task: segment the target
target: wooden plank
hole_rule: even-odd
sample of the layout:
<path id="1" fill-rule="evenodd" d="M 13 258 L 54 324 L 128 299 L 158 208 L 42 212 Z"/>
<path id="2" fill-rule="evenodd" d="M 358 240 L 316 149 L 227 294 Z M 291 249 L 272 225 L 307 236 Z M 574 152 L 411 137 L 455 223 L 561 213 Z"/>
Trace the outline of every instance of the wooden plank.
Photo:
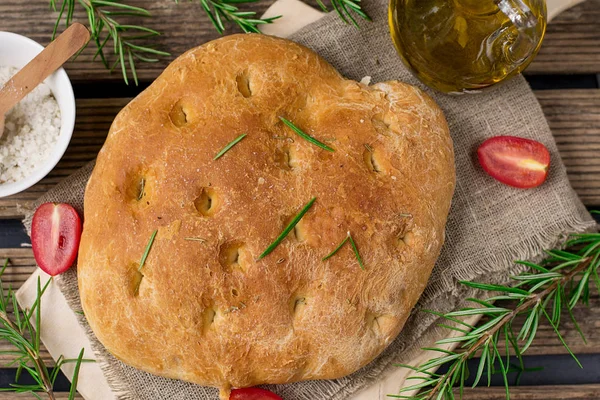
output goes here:
<path id="1" fill-rule="evenodd" d="M 595 74 L 600 73 L 600 0 L 588 0 L 562 13 L 549 24 L 545 40 L 538 56 L 527 70 L 527 74 L 563 74 L 567 73 L 580 74 Z"/>
<path id="2" fill-rule="evenodd" d="M 600 384 L 583 384 L 581 385 L 559 385 L 537 386 L 523 386 L 510 388 L 510 400 L 588 400 L 600 398 Z M 478 387 L 474 389 L 466 389 L 464 393 L 463 400 L 506 400 L 506 396 L 504 387 Z"/>
<path id="3" fill-rule="evenodd" d="M 544 45 L 537 58 L 526 72 L 531 74 L 549 73 L 553 74 L 568 73 L 600 73 L 600 0 L 588 0 L 559 15 L 549 26 Z M 155 64 L 139 64 L 138 71 L 141 80 L 150 81 L 156 78 L 170 61 L 190 48 L 219 37 L 198 2 L 181 1 L 177 4 L 167 0 L 128 0 L 128 4 L 145 7 L 155 16 L 143 21 L 122 19 L 128 23 L 140 23 L 164 33 L 152 42 L 160 49 L 170 52 L 172 55 Z M 28 2 L 26 11 L 19 0 L 3 0 L 0 4 L 0 29 L 25 35 L 45 45 L 49 42 L 55 19 L 57 14 L 48 9 L 48 0 L 35 0 Z M 67 70 L 73 82 L 106 81 L 120 82 L 122 78 L 119 71 L 109 74 L 99 61 L 91 62 L 95 51 L 91 45 L 75 61 L 68 64 Z M 249 6 L 245 5 L 241 9 L 257 11 L 260 15 L 275 0 L 263 0 Z M 75 20 L 84 23 L 88 23 L 78 4 L 75 13 Z M 233 29 L 227 32 L 237 32 Z"/>
<path id="4" fill-rule="evenodd" d="M 581 89 L 579 90 L 552 90 L 535 92 L 554 135 L 562 159 L 566 166 L 570 182 L 586 206 L 600 206 L 600 90 L 594 89 Z"/>
<path id="5" fill-rule="evenodd" d="M 143 20 L 120 16 L 114 17 L 123 23 L 143 25 L 163 33 L 163 35 L 152 40 L 156 48 L 172 53 L 170 57 L 165 57 L 157 64 L 139 64 L 138 75 L 141 80 L 154 80 L 171 60 L 180 55 L 188 49 L 220 37 L 201 8 L 200 2 L 181 1 L 177 4 L 171 0 L 128 0 L 127 4 L 146 8 L 154 16 Z M 44 45 L 49 43 L 57 15 L 48 8 L 49 0 L 35 0 L 28 3 L 25 9 L 21 0 L 1 0 L 0 5 L 0 30 L 10 31 L 24 35 Z M 118 67 L 115 73 L 110 74 L 99 61 L 91 62 L 95 51 L 95 46 L 91 45 L 73 62 L 67 64 L 67 71 L 73 82 L 106 81 L 123 81 Z M 261 14 L 276 0 L 262 0 L 249 6 L 243 5 L 241 9 L 256 11 Z M 88 21 L 82 7 L 77 3 L 74 19 L 87 25 Z M 227 33 L 238 32 L 234 28 Z"/>
<path id="6" fill-rule="evenodd" d="M 563 385 L 541 386 L 531 386 L 511 387 L 510 391 L 512 400 L 587 400 L 600 398 L 600 384 L 585 384 L 581 385 Z M 478 387 L 474 389 L 466 389 L 464 393 L 463 400 L 505 400 L 506 396 L 503 387 Z M 7 400 L 11 399 L 22 400 L 33 400 L 37 398 L 32 395 L 17 395 L 10 393 L 0 393 L 0 400 Z M 57 400 L 63 400 L 68 399 L 68 393 L 60 392 L 55 393 Z M 74 399 L 79 400 L 84 399 L 77 395 Z"/>

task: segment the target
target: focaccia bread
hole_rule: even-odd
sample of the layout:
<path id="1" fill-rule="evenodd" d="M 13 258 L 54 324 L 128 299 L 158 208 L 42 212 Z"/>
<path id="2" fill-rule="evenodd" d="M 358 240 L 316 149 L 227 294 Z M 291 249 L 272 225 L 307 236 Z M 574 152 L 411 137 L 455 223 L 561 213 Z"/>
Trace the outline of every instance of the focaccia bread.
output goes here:
<path id="1" fill-rule="evenodd" d="M 372 360 L 396 337 L 425 287 L 444 240 L 444 229 L 455 184 L 453 148 L 444 114 L 429 97 L 415 87 L 394 81 L 370 86 L 343 78 L 334 68 L 309 49 L 284 39 L 251 34 L 228 36 L 189 51 L 174 61 L 150 87 L 120 111 L 100 152 L 85 194 L 85 221 L 78 262 L 79 285 L 84 313 L 96 336 L 109 351 L 124 362 L 150 373 L 221 388 L 225 398 L 230 388 L 339 377 L 352 373 Z M 285 239 L 266 258 L 258 258 L 312 198 L 314 204 Z M 283 123 L 280 116 L 334 150 L 329 152 L 304 139 Z M 330 259 L 322 261 L 350 234 L 365 265 L 363 270 L 349 240 Z M 215 161 L 217 153 L 241 134 L 248 135 Z M 141 261 L 155 230 L 157 234 L 141 267 Z"/>

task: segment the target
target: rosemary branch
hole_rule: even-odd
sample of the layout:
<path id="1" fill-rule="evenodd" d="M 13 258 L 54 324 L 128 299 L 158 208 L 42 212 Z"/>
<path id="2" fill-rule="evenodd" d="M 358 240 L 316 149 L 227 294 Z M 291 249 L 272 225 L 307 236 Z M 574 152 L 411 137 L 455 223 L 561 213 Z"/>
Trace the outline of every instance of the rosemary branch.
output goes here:
<path id="1" fill-rule="evenodd" d="M 243 11 L 239 9 L 238 4 L 255 3 L 260 0 L 188 0 L 192 2 L 196 1 L 200 3 L 202 8 L 219 34 L 223 34 L 226 29 L 225 23 L 228 22 L 235 24 L 245 33 L 261 33 L 258 26 L 272 23 L 277 19 L 281 18 L 281 15 L 268 18 L 257 18 L 256 11 Z M 371 21 L 371 18 L 365 13 L 360 4 L 361 0 L 330 0 L 333 9 L 344 23 L 353 25 L 357 28 L 359 28 L 353 13 L 366 20 Z M 322 0 L 316 0 L 323 11 L 329 12 L 329 10 Z M 179 0 L 174 1 L 179 4 Z"/>
<path id="2" fill-rule="evenodd" d="M 237 25 L 244 33 L 260 33 L 259 25 L 269 24 L 282 16 L 278 16 L 267 18 L 256 18 L 256 11 L 241 11 L 237 5 L 241 4 L 257 2 L 259 0 L 189 0 L 190 2 L 197 1 L 201 4 L 202 8 L 219 34 L 223 34 L 226 29 L 224 22 L 231 22 Z M 180 0 L 175 0 L 177 4 Z"/>
<path id="3" fill-rule="evenodd" d="M 56 34 L 60 24 L 63 19 L 65 26 L 69 26 L 73 19 L 74 12 L 77 4 L 85 10 L 91 36 L 91 41 L 95 43 L 97 50 L 94 56 L 94 60 L 99 57 L 107 69 L 113 70 L 119 65 L 125 82 L 129 84 L 128 73 L 132 76 L 136 85 L 138 84 L 138 77 L 136 67 L 137 62 L 155 63 L 159 61 L 158 56 L 170 56 L 167 52 L 157 50 L 151 47 L 140 44 L 140 40 L 150 39 L 160 35 L 158 31 L 139 25 L 122 24 L 116 19 L 120 16 L 142 18 L 146 18 L 151 16 L 150 12 L 144 8 L 129 5 L 118 1 L 108 0 L 50 0 L 50 7 L 59 13 L 54 27 L 52 39 Z M 112 41 L 112 46 L 108 46 L 115 59 L 114 64 L 110 66 L 106 53 L 108 41 Z"/>
<path id="4" fill-rule="evenodd" d="M 15 383 L 10 384 L 8 388 L 2 388 L 0 391 L 9 391 L 17 393 L 30 393 L 39 398 L 38 393 L 45 393 L 48 399 L 52 400 L 56 398 L 53 390 L 53 386 L 61 367 L 67 363 L 76 363 L 73 379 L 73 385 L 69 399 L 73 399 L 76 391 L 76 384 L 81 362 L 93 362 L 93 360 L 84 360 L 81 353 L 79 359 L 66 359 L 62 356 L 57 359 L 54 369 L 50 371 L 45 365 L 40 353 L 41 301 L 43 295 L 48 287 L 50 280 L 42 287 L 38 277 L 36 298 L 30 310 L 21 309 L 16 299 L 15 293 L 9 284 L 7 291 L 3 289 L 0 298 L 0 339 L 9 342 L 15 350 L 5 351 L 6 354 L 11 354 L 16 357 L 8 366 L 17 365 Z M 21 375 L 22 371 L 26 371 L 35 383 L 26 385 L 17 383 Z M 1 278 L 8 266 L 8 258 L 0 271 L 0 287 L 3 287 Z M 13 318 L 9 317 L 8 306 L 13 306 Z M 35 321 L 33 325 L 31 319 Z"/>
<path id="5" fill-rule="evenodd" d="M 561 343 L 577 363 L 581 365 L 559 332 L 559 326 L 565 309 L 579 334 L 584 337 L 571 310 L 579 303 L 588 304 L 591 280 L 600 290 L 600 278 L 597 273 L 600 262 L 600 233 L 571 235 L 566 244 L 567 248 L 575 246 L 580 250 L 567 251 L 558 249 L 547 251 L 548 257 L 540 264 L 522 261 L 517 262 L 530 268 L 513 278 L 514 286 L 507 286 L 468 282 L 462 282 L 465 286 L 493 293 L 487 300 L 466 299 L 478 305 L 445 314 L 430 312 L 452 322 L 456 326 L 440 325 L 449 329 L 459 332 L 458 336 L 440 340 L 435 344 L 462 343 L 456 352 L 439 348 L 425 348 L 442 354 L 418 366 L 399 365 L 422 374 L 408 379 L 421 380 L 416 384 L 401 389 L 400 394 L 387 395 L 396 398 L 408 398 L 417 400 L 434 399 L 455 399 L 454 389 L 458 386 L 460 398 L 469 372 L 467 361 L 476 356 L 480 357 L 473 387 L 478 384 L 485 371 L 489 382 L 493 373 L 500 373 L 503 377 L 507 399 L 509 395 L 508 379 L 511 351 L 520 361 L 520 370 L 524 370 L 522 356 L 535 339 L 540 321 L 545 318 L 550 324 Z M 490 319 L 479 327 L 469 325 L 459 318 L 474 315 L 486 316 Z M 517 316 L 525 316 L 525 322 L 518 332 L 512 327 Z M 501 338 L 505 339 L 506 355 L 505 362 L 498 349 Z M 449 364 L 447 372 L 439 374 L 430 371 L 444 364 Z M 509 301 L 515 305 L 511 308 L 495 306 L 496 301 Z M 416 396 L 406 396 L 401 394 L 416 390 L 422 390 Z"/>
<path id="6" fill-rule="evenodd" d="M 333 8 L 336 12 L 341 20 L 346 24 L 350 23 L 358 29 L 361 29 L 353 16 L 353 12 L 359 16 L 365 20 L 372 21 L 368 14 L 365 13 L 360 4 L 362 0 L 330 0 Z M 328 8 L 325 5 L 321 0 L 317 0 L 317 2 L 323 11 L 329 12 Z"/>

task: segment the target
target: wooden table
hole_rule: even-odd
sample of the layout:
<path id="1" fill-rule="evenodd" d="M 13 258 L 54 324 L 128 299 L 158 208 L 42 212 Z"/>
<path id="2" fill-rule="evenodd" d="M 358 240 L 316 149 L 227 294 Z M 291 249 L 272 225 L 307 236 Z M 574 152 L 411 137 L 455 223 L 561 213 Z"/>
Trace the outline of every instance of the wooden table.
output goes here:
<path id="1" fill-rule="evenodd" d="M 600 0 L 589 0 L 559 15 L 549 27 L 547 38 L 539 55 L 526 74 L 543 108 L 555 137 L 572 185 L 588 208 L 600 210 Z M 11 264 L 4 277 L 6 283 L 17 289 L 35 268 L 31 249 L 20 245 L 29 241 L 21 226 L 20 218 L 33 201 L 60 181 L 94 158 L 102 145 L 114 116 L 134 96 L 161 72 L 169 60 L 160 63 L 143 65 L 139 67 L 140 87 L 126 87 L 119 73 L 109 74 L 99 62 L 89 62 L 94 52 L 90 48 L 66 68 L 73 82 L 77 100 L 77 120 L 72 142 L 61 162 L 44 180 L 26 192 L 0 200 L 0 259 L 11 258 Z M 587 338 L 587 344 L 581 340 L 569 322 L 563 323 L 561 332 L 576 354 L 582 355 L 584 370 L 578 370 L 547 324 L 542 326 L 537 340 L 527 353 L 526 361 L 527 367 L 544 366 L 546 371 L 525 374 L 520 385 L 512 388 L 512 399 L 600 399 L 600 296 L 593 294 L 589 308 L 577 307 L 575 313 Z M 182 2 L 178 6 L 169 0 L 129 0 L 128 3 L 145 7 L 156 17 L 147 21 L 147 25 L 166 34 L 159 38 L 160 46 L 171 53 L 173 58 L 189 48 L 218 37 L 197 3 Z M 20 0 L 0 0 L 0 29 L 25 35 L 43 44 L 48 44 L 54 21 L 46 0 L 31 0 L 25 4 Z M 474 388 L 466 393 L 466 399 L 504 399 L 504 389 L 499 386 Z M 0 387 L 6 387 L 14 377 L 14 369 L 0 369 Z M 68 382 L 62 377 L 57 385 L 59 399 L 67 399 Z M 250 7 L 261 14 L 274 0 L 263 0 Z M 44 361 L 50 366 L 54 364 L 47 352 L 43 351 Z M 0 393 L 0 400 L 17 398 L 12 394 Z M 10 356 L 0 354 L 0 365 L 10 361 Z M 10 345 L 0 342 L 0 351 L 8 349 Z M 86 22 L 78 12 L 75 19 Z"/>

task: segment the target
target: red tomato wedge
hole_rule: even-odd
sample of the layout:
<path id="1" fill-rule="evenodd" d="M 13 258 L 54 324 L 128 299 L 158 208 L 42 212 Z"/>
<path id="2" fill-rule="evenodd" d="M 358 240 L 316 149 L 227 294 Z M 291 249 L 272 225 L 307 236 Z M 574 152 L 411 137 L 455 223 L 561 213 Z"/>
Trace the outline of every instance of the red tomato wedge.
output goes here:
<path id="1" fill-rule="evenodd" d="M 498 136 L 486 140 L 479 148 L 477 153 L 480 164 L 488 174 L 502 183 L 518 188 L 533 188 L 539 186 L 546 180 L 550 163 L 550 153 L 544 145 L 536 141 L 512 136 Z"/>
<path id="2" fill-rule="evenodd" d="M 243 389 L 236 389 L 232 391 L 230 396 L 230 400 L 283 400 L 281 397 L 267 390 L 258 388 L 245 388 Z"/>
<path id="3" fill-rule="evenodd" d="M 55 276 L 66 271 L 74 262 L 78 251 L 82 229 L 82 222 L 76 210 L 68 204 L 45 203 L 40 206 L 34 214 L 32 222 L 31 233 L 32 246 L 35 259 L 40 268 L 51 276 Z"/>

